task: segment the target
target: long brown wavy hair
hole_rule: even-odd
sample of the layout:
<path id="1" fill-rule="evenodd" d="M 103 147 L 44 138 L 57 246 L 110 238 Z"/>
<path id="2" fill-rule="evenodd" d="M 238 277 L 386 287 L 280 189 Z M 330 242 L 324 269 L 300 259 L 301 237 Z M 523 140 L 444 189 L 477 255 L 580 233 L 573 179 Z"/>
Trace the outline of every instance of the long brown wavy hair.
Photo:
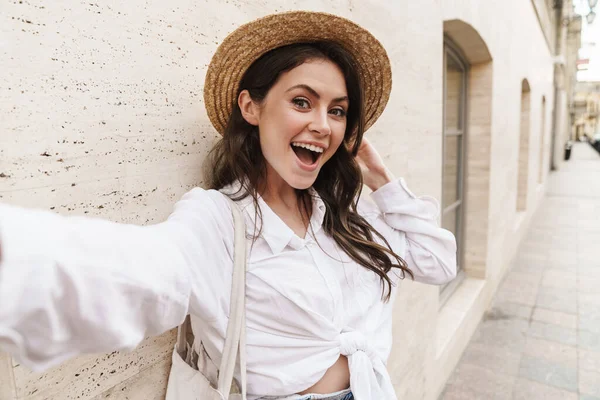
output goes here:
<path id="1" fill-rule="evenodd" d="M 407 273 L 413 277 L 405 261 L 392 250 L 387 240 L 368 223 L 356 210 L 363 183 L 362 173 L 355 159 L 364 134 L 364 114 L 362 85 L 354 59 L 342 46 L 329 42 L 313 42 L 287 45 L 267 52 L 250 66 L 241 80 L 238 95 L 243 90 L 248 90 L 253 101 L 260 104 L 282 73 L 286 72 L 310 60 L 329 60 L 339 66 L 345 78 L 349 100 L 346 131 L 343 142 L 332 157 L 323 165 L 312 187 L 326 205 L 323 228 L 354 261 L 377 274 L 382 281 L 382 300 L 389 301 L 392 283 L 387 273 L 394 268 L 400 269 L 403 279 Z M 258 197 L 266 183 L 267 170 L 266 161 L 261 151 L 258 128 L 248 123 L 243 117 L 236 100 L 223 137 L 212 150 L 208 159 L 210 167 L 209 187 L 217 190 L 237 182 L 243 184 L 235 197 L 236 201 L 250 195 L 258 211 L 256 218 L 262 219 L 258 205 Z M 309 190 L 296 190 L 301 216 L 308 217 L 312 211 Z M 379 238 L 386 246 L 379 245 L 373 238 Z"/>

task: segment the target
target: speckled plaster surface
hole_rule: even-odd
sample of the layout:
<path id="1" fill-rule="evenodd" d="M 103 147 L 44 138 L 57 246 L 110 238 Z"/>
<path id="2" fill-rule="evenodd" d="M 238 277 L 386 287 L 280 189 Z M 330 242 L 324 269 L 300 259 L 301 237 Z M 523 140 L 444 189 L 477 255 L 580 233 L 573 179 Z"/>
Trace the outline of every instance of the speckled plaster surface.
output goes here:
<path id="1" fill-rule="evenodd" d="M 473 26 L 487 43 L 494 59 L 490 220 L 490 243 L 487 259 L 494 276 L 499 276 L 511 254 L 502 253 L 503 238 L 516 237 L 510 225 L 514 215 L 509 209 L 516 199 L 516 178 L 519 84 L 525 76 L 532 82 L 532 96 L 545 95 L 551 105 L 551 61 L 529 2 L 512 0 L 502 6 L 484 7 L 476 0 L 434 0 L 387 2 L 377 0 L 291 1 L 140 0 L 122 1 L 6 0 L 0 3 L 0 194 L 1 202 L 46 209 L 62 214 L 97 216 L 120 222 L 147 224 L 166 219 L 175 201 L 190 188 L 203 185 L 202 166 L 206 155 L 218 137 L 207 119 L 202 100 L 203 81 L 208 62 L 219 42 L 237 25 L 272 12 L 294 9 L 327 11 L 351 18 L 371 30 L 384 44 L 392 61 L 394 85 L 388 108 L 368 134 L 390 168 L 409 183 L 414 192 L 440 197 L 442 158 L 442 56 L 444 19 L 461 19 Z M 163 399 L 174 337 L 172 332 L 146 340 L 133 352 L 83 356 L 38 375 L 15 363 L 11 368 L 14 377 L 0 376 L 0 394 L 11 393 L 18 399 Z M 436 370 L 436 335 L 447 327 L 438 325 L 438 288 L 405 282 L 399 295 L 395 315 L 394 348 L 388 366 L 399 396 L 408 399 L 433 399 L 445 372 Z M 532 139 L 538 144 L 538 109 L 533 104 Z M 522 36 L 531 41 L 528 47 L 515 45 Z"/>
<path id="2" fill-rule="evenodd" d="M 441 43 L 439 18 L 427 21 L 428 10 L 437 9 L 435 2 L 397 6 L 376 1 L 224 1 L 106 1 L 12 1 L 0 4 L 0 141 L 0 201 L 51 210 L 66 215 L 98 216 L 120 222 L 146 224 L 164 220 L 179 197 L 190 188 L 203 185 L 202 167 L 205 157 L 218 136 L 207 120 L 202 99 L 203 81 L 208 61 L 220 41 L 237 25 L 268 13 L 292 9 L 307 9 L 327 11 L 351 18 L 372 30 L 390 52 L 394 73 L 398 78 L 389 106 L 397 111 L 386 112 L 369 134 L 392 169 L 407 177 L 415 191 L 439 195 L 440 149 L 435 150 L 427 166 L 409 152 L 431 153 L 431 145 L 439 144 L 441 87 L 437 66 L 442 56 L 434 53 L 414 63 L 422 46 Z M 38 375 L 15 363 L 13 385 L 19 399 L 163 398 L 173 341 L 173 333 L 145 340 L 135 352 L 84 356 Z M 408 37 L 422 37 L 413 45 L 396 37 L 398 23 L 404 27 Z M 428 118 L 432 101 L 438 117 Z M 424 93 L 413 99 L 407 93 Z M 423 34 L 423 20 L 430 26 Z"/>
<path id="3" fill-rule="evenodd" d="M 18 389 L 18 396 L 29 399 L 59 398 L 64 399 L 91 398 L 101 394 L 107 389 L 127 381 L 141 373 L 145 374 L 147 369 L 153 366 L 164 365 L 167 360 L 170 364 L 171 349 L 175 338 L 174 334 L 167 334 L 159 337 L 148 338 L 139 345 L 135 352 L 128 353 L 122 352 L 114 352 L 99 356 L 92 355 L 78 358 L 44 373 L 34 373 L 22 366 L 15 363 L 14 368 L 15 381 Z M 154 386 L 155 390 L 160 389 Z"/>

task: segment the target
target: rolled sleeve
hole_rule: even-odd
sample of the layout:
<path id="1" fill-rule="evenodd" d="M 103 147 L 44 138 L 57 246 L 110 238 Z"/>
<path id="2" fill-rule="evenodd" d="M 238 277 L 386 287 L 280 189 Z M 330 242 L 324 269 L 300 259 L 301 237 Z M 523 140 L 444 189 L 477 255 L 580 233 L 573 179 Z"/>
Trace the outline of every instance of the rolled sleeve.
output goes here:
<path id="1" fill-rule="evenodd" d="M 439 218 L 440 210 L 439 202 L 433 196 L 422 196 L 418 197 L 410 191 L 402 177 L 383 186 L 371 194 L 373 200 L 380 210 L 384 213 L 397 213 L 403 210 L 418 218 L 426 220 L 436 220 Z"/>
<path id="2" fill-rule="evenodd" d="M 438 222 L 440 211 L 439 202 L 431 196 L 417 196 L 409 190 L 404 179 L 400 178 L 383 186 L 370 195 L 377 208 L 378 212 L 377 218 L 373 218 L 375 227 L 390 243 L 397 243 L 391 248 L 406 261 L 416 281 L 432 284 L 444 284 L 456 277 L 456 239 L 450 231 L 440 228 Z"/>

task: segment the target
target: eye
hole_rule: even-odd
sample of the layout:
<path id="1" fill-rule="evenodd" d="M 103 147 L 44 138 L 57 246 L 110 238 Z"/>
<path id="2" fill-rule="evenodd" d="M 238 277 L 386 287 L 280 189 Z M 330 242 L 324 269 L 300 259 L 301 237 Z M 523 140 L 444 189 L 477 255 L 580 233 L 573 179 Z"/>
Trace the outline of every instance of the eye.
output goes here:
<path id="1" fill-rule="evenodd" d="M 345 110 L 341 108 L 337 108 L 333 109 L 329 112 L 338 117 L 345 117 L 347 114 Z"/>
<path id="2" fill-rule="evenodd" d="M 291 101 L 298 107 L 303 109 L 307 109 L 311 106 L 310 105 L 307 99 L 298 97 L 299 98 L 295 98 Z"/>

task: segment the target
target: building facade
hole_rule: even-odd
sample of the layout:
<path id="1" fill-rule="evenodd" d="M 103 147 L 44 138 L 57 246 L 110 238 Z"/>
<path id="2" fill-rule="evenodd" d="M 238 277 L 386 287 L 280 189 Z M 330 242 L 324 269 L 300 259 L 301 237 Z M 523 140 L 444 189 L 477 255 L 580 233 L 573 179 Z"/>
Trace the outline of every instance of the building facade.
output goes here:
<path id="1" fill-rule="evenodd" d="M 394 312 L 394 347 L 388 366 L 400 399 L 436 399 L 460 357 L 507 270 L 544 190 L 550 168 L 561 168 L 563 147 L 569 136 L 570 85 L 575 71 L 568 56 L 577 44 L 571 2 L 546 0 L 487 2 L 478 0 L 366 1 L 241 1 L 166 2 L 136 0 L 106 4 L 57 2 L 44 6 L 34 2 L 11 2 L 0 5 L 1 31 L 4 42 L 0 67 L 5 73 L 0 83 L 0 202 L 50 209 L 65 215 L 98 216 L 120 222 L 146 224 L 165 220 L 174 202 L 190 188 L 203 185 L 202 163 L 218 136 L 209 123 L 201 100 L 206 67 L 218 44 L 235 26 L 269 13 L 300 8 L 341 14 L 368 28 L 385 45 L 392 62 L 394 85 L 386 111 L 367 134 L 396 176 L 403 176 L 416 194 L 431 194 L 441 200 L 440 224 L 456 233 L 459 247 L 459 277 L 443 288 L 402 281 Z M 84 356 L 42 373 L 33 373 L 4 355 L 0 355 L 0 399 L 163 399 L 175 332 L 171 332 L 145 340 L 135 352 Z"/>
<path id="2" fill-rule="evenodd" d="M 600 134 L 600 82 L 579 82 L 576 86 L 574 95 L 573 110 L 572 108 L 573 120 L 571 136 L 574 140 L 593 139 L 595 134 Z"/>

